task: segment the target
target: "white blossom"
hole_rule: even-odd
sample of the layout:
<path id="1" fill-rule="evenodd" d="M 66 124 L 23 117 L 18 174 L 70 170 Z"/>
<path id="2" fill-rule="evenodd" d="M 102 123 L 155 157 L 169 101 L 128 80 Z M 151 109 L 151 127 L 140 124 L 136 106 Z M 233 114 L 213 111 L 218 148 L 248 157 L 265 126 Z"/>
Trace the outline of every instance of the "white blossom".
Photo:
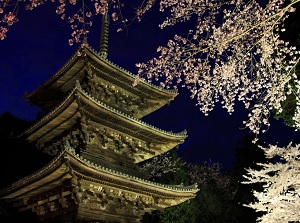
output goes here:
<path id="1" fill-rule="evenodd" d="M 249 119 L 244 122 L 246 128 L 257 134 L 267 131 L 270 125 L 269 120 L 271 110 L 282 111 L 281 104 L 286 98 L 286 89 L 290 82 L 296 82 L 298 78 L 294 74 L 296 64 L 300 62 L 299 53 L 295 47 L 280 39 L 280 32 L 285 31 L 284 22 L 288 15 L 295 10 L 294 6 L 299 0 L 286 1 L 280 0 L 270 0 L 265 3 L 253 0 L 249 1 L 244 0 L 216 1 L 198 0 L 194 1 L 180 0 L 160 0 L 160 11 L 170 14 L 160 26 L 162 28 L 175 25 L 179 22 L 189 21 L 192 17 L 196 18 L 195 29 L 189 31 L 187 37 L 177 35 L 164 46 L 158 47 L 159 56 L 147 62 L 139 64 L 138 77 L 142 77 L 148 80 L 164 80 L 161 86 L 168 88 L 182 86 L 190 90 L 192 98 L 196 100 L 196 104 L 206 116 L 214 109 L 216 103 L 220 102 L 225 109 L 231 114 L 234 110 L 234 106 L 237 100 L 241 101 L 249 112 Z M 297 97 L 297 106 L 294 118 L 296 127 L 300 128 L 299 121 L 299 97 Z M 153 0 L 147 6 L 147 11 L 153 4 Z"/>
<path id="2" fill-rule="evenodd" d="M 146 161 L 140 166 L 140 170 L 143 172 L 147 172 L 151 174 L 152 177 L 160 177 L 164 174 L 171 172 L 176 172 L 178 169 L 179 168 L 177 164 L 180 162 L 180 158 L 174 159 L 170 154 L 170 152 L 166 152 L 158 156 L 153 157 L 153 158 Z"/>
<path id="3" fill-rule="evenodd" d="M 258 219 L 258 222 L 265 223 L 286 223 L 300 220 L 300 144 L 294 146 L 290 143 L 286 148 L 279 148 L 278 146 L 272 145 L 268 148 L 261 147 L 265 153 L 266 157 L 272 160 L 268 163 L 261 163 L 257 164 L 262 168 L 259 170 L 251 169 L 247 169 L 247 174 L 243 177 L 247 180 L 241 183 L 247 184 L 260 183 L 263 185 L 263 191 L 258 191 L 254 190 L 253 194 L 257 200 L 255 202 L 248 204 L 243 204 L 246 206 L 255 209 L 255 210 L 264 212 L 264 215 Z"/>

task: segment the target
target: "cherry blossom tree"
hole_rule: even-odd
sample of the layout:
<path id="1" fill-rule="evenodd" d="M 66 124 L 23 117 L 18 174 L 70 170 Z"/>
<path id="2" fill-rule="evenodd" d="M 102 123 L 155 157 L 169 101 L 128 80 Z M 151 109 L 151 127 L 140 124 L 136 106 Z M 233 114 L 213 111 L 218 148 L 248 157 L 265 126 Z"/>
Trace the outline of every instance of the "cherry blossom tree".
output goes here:
<path id="1" fill-rule="evenodd" d="M 139 79 L 146 79 L 150 81 L 158 81 L 162 87 L 171 88 L 180 86 L 188 88 L 191 93 L 191 98 L 195 99 L 200 110 L 207 116 L 214 108 L 216 103 L 220 103 L 231 114 L 234 110 L 234 104 L 240 100 L 249 111 L 249 119 L 244 122 L 246 128 L 250 129 L 253 133 L 258 134 L 267 130 L 270 126 L 269 118 L 273 109 L 282 112 L 281 103 L 286 100 L 287 95 L 293 94 L 297 95 L 296 100 L 297 107 L 294 114 L 295 127 L 299 129 L 300 123 L 299 81 L 295 73 L 295 68 L 299 60 L 299 52 L 296 48 L 280 38 L 280 33 L 285 31 L 284 22 L 291 12 L 295 12 L 295 7 L 299 0 L 286 1 L 282 0 L 256 1 L 231 0 L 209 1 L 205 0 L 189 1 L 160 0 L 160 11 L 170 14 L 160 26 L 162 29 L 180 22 L 195 21 L 195 28 L 188 33 L 186 37 L 177 35 L 164 46 L 157 47 L 158 56 L 145 63 L 137 63 Z M 142 15 L 154 4 L 155 0 L 149 0 L 147 5 L 138 11 L 138 15 Z M 290 86 L 296 86 L 296 91 Z"/>
<path id="2" fill-rule="evenodd" d="M 261 147 L 265 153 L 266 157 L 270 159 L 270 162 L 266 163 L 257 163 L 261 167 L 259 170 L 253 169 L 247 169 L 247 174 L 244 176 L 246 180 L 241 183 L 245 184 L 250 184 L 259 183 L 263 185 L 263 191 L 252 191 L 257 201 L 244 205 L 251 208 L 265 213 L 258 220 L 260 223 L 282 223 L 295 222 L 300 220 L 300 145 L 292 146 L 291 143 L 284 148 L 280 148 L 272 144 L 269 148 Z"/>

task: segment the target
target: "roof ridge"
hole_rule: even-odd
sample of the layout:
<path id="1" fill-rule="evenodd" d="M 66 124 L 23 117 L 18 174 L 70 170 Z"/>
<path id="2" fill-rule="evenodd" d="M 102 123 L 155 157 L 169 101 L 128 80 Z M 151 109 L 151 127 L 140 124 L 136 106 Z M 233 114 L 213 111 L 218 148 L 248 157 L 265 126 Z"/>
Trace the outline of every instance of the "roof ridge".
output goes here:
<path id="1" fill-rule="evenodd" d="M 103 58 L 99 52 L 98 52 L 94 49 L 88 44 L 83 47 L 85 47 L 90 50 L 98 56 L 98 57 L 104 61 L 105 61 L 112 66 L 113 66 L 119 70 L 125 73 L 135 79 L 138 78 L 133 73 L 118 65 L 111 61 L 106 58 Z M 178 89 L 165 89 L 160 86 L 156 85 L 153 84 L 146 81 L 142 79 L 138 80 L 142 83 L 157 89 L 159 90 L 167 93 L 178 94 Z"/>
<path id="2" fill-rule="evenodd" d="M 69 59 L 61 66 L 60 67 L 54 74 L 41 85 L 36 89 L 33 91 L 29 93 L 27 93 L 26 92 L 25 97 L 27 96 L 27 97 L 35 93 L 36 92 L 38 92 L 42 87 L 46 85 L 54 79 L 55 79 L 60 72 L 62 70 L 66 67 L 73 61 L 77 58 L 80 57 L 79 53 L 82 48 L 82 46 L 79 46 L 77 49 Z"/>
<path id="3" fill-rule="evenodd" d="M 146 126 L 156 130 L 157 131 L 162 132 L 169 135 L 178 136 L 186 136 L 186 130 L 184 130 L 178 133 L 174 133 L 171 131 L 169 131 L 163 130 L 159 128 L 145 122 L 140 119 L 136 118 L 125 113 L 110 106 L 100 101 L 99 101 L 91 95 L 85 91 L 79 86 L 77 86 L 78 90 L 80 91 L 89 98 L 97 104 L 103 106 L 111 111 L 115 113 L 117 113 L 122 116 L 126 118 L 133 119 L 131 120 L 136 121 L 140 123 L 141 124 L 146 125 Z"/>
<path id="4" fill-rule="evenodd" d="M 183 137 L 187 137 L 187 133 L 186 130 L 181 131 L 177 133 L 172 133 L 174 132 L 170 131 L 163 130 L 154 126 L 134 117 L 128 115 L 104 103 L 99 101 L 91 95 L 82 89 L 79 82 L 77 82 L 75 87 L 73 89 L 63 101 L 51 111 L 38 121 L 29 128 L 22 133 L 21 133 L 19 137 L 26 134 L 28 132 L 29 132 L 58 110 L 62 107 L 65 103 L 73 94 L 77 89 L 79 91 L 91 100 L 98 105 L 107 109 L 122 116 L 123 117 L 130 119 L 156 131 L 171 136 Z"/>
<path id="5" fill-rule="evenodd" d="M 19 180 L 13 183 L 9 186 L 2 189 L 0 189 L 0 197 L 2 195 L 1 194 L 5 194 L 5 192 L 10 191 L 19 186 L 23 183 L 22 182 L 30 181 L 36 174 L 40 174 L 50 168 L 52 164 L 56 162 L 60 159 L 67 153 L 76 159 L 88 166 L 94 169 L 102 171 L 112 175 L 132 180 L 132 181 L 141 182 L 149 186 L 153 186 L 157 188 L 166 189 L 170 191 L 191 192 L 195 192 L 199 191 L 198 186 L 197 184 L 193 184 L 188 186 L 176 185 L 171 185 L 159 183 L 144 179 L 134 176 L 117 171 L 114 170 L 109 168 L 98 165 L 84 158 L 75 152 L 75 149 L 73 148 L 69 145 L 65 145 L 63 150 L 57 155 L 48 163 L 46 164 L 42 167 L 31 174 L 22 178 Z M 67 158 L 65 155 L 63 159 Z"/>
<path id="6" fill-rule="evenodd" d="M 127 174 L 99 165 L 96 164 L 84 158 L 75 152 L 75 149 L 70 146 L 69 147 L 65 147 L 65 150 L 69 153 L 70 153 L 77 159 L 89 166 L 98 170 L 100 170 L 116 176 L 120 176 L 124 178 L 130 179 L 135 181 L 142 182 L 148 185 L 153 186 L 160 187 L 165 189 L 174 190 L 185 192 L 198 191 L 197 184 L 193 184 L 188 186 L 176 185 L 170 185 L 166 184 L 158 183 Z"/>

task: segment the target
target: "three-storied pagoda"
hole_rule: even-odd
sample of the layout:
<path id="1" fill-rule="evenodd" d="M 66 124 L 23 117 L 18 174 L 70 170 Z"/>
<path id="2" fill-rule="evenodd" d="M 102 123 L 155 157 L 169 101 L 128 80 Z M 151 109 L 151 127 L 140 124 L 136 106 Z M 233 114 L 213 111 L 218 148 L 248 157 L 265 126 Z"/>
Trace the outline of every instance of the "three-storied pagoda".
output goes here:
<path id="1" fill-rule="evenodd" d="M 198 189 L 194 184 L 189 187 L 159 184 L 149 181 L 149 176 L 138 169 L 136 164 L 145 160 L 166 152 L 183 142 L 187 136 L 185 131 L 178 133 L 167 132 L 143 122 L 141 118 L 160 108 L 175 98 L 178 92 L 163 89 L 142 81 L 136 87 L 132 86 L 135 76 L 118 66 L 107 60 L 107 22 L 105 19 L 102 28 L 101 47 L 99 53 L 94 50 L 85 42 L 70 59 L 49 79 L 35 91 L 26 95 L 27 101 L 42 108 L 47 113 L 44 117 L 22 134 L 25 139 L 47 154 L 54 156 L 52 161 L 36 172 L 14 183 L 0 192 L 1 199 L 12 204 L 19 211 L 33 211 L 45 222 L 121 222 L 139 222 L 144 213 L 176 205 L 194 197 Z"/>

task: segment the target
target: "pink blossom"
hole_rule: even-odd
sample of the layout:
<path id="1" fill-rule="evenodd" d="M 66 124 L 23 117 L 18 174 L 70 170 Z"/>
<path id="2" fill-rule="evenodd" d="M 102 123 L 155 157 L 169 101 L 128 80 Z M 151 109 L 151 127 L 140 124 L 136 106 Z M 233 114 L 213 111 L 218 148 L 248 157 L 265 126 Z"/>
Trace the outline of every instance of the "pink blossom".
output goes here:
<path id="1" fill-rule="evenodd" d="M 112 13 L 112 16 L 111 14 L 113 21 L 117 21 L 118 20 L 118 16 L 117 13 L 113 12 L 115 13 Z"/>

